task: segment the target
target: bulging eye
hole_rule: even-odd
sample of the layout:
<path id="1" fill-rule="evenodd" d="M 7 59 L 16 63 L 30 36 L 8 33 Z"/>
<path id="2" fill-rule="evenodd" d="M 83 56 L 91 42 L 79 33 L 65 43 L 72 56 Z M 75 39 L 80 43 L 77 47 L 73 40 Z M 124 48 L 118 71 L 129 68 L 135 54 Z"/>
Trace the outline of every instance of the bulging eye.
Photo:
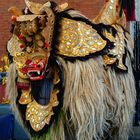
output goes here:
<path id="1" fill-rule="evenodd" d="M 42 61 L 40 61 L 37 65 L 38 68 L 44 68 L 44 65 Z"/>

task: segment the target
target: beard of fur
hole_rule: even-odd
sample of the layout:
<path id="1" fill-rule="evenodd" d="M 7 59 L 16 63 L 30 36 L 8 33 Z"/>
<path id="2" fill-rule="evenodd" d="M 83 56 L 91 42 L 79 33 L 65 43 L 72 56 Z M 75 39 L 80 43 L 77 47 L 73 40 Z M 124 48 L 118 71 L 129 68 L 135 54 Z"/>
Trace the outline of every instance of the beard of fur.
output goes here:
<path id="1" fill-rule="evenodd" d="M 10 102 L 10 106 L 11 104 L 12 111 L 16 119 L 27 135 L 29 139 L 32 139 L 31 136 L 32 137 L 27 129 L 24 124 L 23 120 L 21 116 L 20 110 L 18 109 L 16 101 L 17 101 L 18 93 L 16 83 L 17 74 L 16 67 L 14 63 L 12 63 L 9 68 L 7 80 L 6 87 L 6 97 Z M 38 135 L 33 137 L 34 140 L 35 139 L 42 140 L 46 140 L 48 138 L 48 140 L 62 140 L 66 139 L 64 137 L 64 130 L 62 120 L 62 118 L 64 117 L 60 116 L 59 123 L 57 125 L 59 126 L 58 128 L 58 132 L 56 132 L 56 124 L 55 121 L 52 125 L 51 130 L 48 135 L 52 136 L 50 137 L 47 137 L 47 134 L 42 135 L 39 139 Z"/>
<path id="2" fill-rule="evenodd" d="M 72 139 L 83 140 L 98 140 L 105 139 L 106 136 L 121 140 L 127 140 L 132 124 L 135 102 L 135 88 L 134 79 L 130 62 L 129 58 L 127 59 L 127 63 L 129 71 L 125 74 L 117 74 L 114 70 L 110 69 L 106 70 L 104 68 L 102 57 L 92 58 L 86 61 L 77 60 L 73 63 L 65 60 L 59 57 L 59 59 L 63 67 L 64 72 L 65 90 L 64 92 L 63 107 L 65 113 L 66 121 L 66 126 L 68 126 L 69 133 L 74 134 Z M 112 132 L 116 131 L 115 134 Z"/>
<path id="3" fill-rule="evenodd" d="M 12 63 L 9 68 L 7 80 L 6 87 L 6 98 L 10 101 L 12 108 L 15 108 L 16 110 L 16 99 L 18 95 L 17 91 L 16 82 L 15 83 L 17 75 L 16 71 L 16 67 L 14 63 Z"/>
<path id="4" fill-rule="evenodd" d="M 16 84 L 16 80 L 17 76 L 16 67 L 14 63 L 12 63 L 9 68 L 8 73 L 7 81 L 6 86 L 6 96 L 5 94 L 6 98 L 10 101 L 11 108 L 13 113 L 16 120 L 18 120 L 18 121 L 20 125 L 28 136 L 30 139 L 30 135 L 28 131 L 25 127 L 21 116 L 18 108 L 16 102 L 17 101 L 18 93 Z"/>

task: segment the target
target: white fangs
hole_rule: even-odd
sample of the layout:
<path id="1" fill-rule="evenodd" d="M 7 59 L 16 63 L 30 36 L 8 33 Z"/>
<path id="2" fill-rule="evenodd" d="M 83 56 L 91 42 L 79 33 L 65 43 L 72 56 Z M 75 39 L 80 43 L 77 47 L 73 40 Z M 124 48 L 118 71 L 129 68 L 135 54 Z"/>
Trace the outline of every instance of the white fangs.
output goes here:
<path id="1" fill-rule="evenodd" d="M 38 75 L 40 75 L 40 71 L 37 71 Z"/>

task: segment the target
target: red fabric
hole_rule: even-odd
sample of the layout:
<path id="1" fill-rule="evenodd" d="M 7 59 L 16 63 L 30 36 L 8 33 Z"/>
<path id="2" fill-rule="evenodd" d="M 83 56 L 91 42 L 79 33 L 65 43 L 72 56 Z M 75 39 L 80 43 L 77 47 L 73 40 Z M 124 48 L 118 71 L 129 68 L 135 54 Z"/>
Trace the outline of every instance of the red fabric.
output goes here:
<path id="1" fill-rule="evenodd" d="M 136 20 L 135 13 L 135 0 L 133 0 L 133 1 L 132 14 L 130 20 L 132 21 Z"/>
<path id="2" fill-rule="evenodd" d="M 127 0 L 124 0 L 123 7 L 123 9 L 127 19 L 127 21 L 134 21 L 136 19 L 135 14 L 135 0 L 131 0 L 128 2 Z M 130 2 L 131 1 L 131 4 Z M 131 7 L 131 8 L 130 9 L 130 7 Z"/>
<path id="3" fill-rule="evenodd" d="M 2 103 L 3 99 L 5 96 L 5 86 L 1 85 L 0 86 L 0 103 Z"/>

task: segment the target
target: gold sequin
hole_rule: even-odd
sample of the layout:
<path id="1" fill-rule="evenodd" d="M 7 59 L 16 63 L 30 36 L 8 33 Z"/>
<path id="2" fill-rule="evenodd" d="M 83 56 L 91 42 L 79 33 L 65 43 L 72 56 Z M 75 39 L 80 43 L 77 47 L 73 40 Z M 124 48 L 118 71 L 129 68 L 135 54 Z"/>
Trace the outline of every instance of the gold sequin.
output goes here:
<path id="1" fill-rule="evenodd" d="M 32 101 L 30 93 L 30 89 L 28 90 L 24 90 L 20 91 L 22 92 L 21 96 L 19 100 L 19 103 L 23 105 L 28 104 Z"/>
<path id="2" fill-rule="evenodd" d="M 86 23 L 80 21 L 70 20 L 72 19 L 63 18 L 63 19 L 60 24 L 61 24 L 61 26 L 59 38 L 59 44 L 57 45 L 58 51 L 57 53 L 63 55 L 72 57 L 83 56 L 90 55 L 88 54 L 94 53 L 100 51 L 105 47 L 106 43 L 106 41 L 101 38 L 99 34 L 98 34 L 96 30 L 94 30 L 91 26 L 86 24 Z"/>
<path id="3" fill-rule="evenodd" d="M 30 124 L 34 131 L 37 131 L 35 132 L 39 131 L 47 124 L 49 125 L 51 118 L 51 117 L 54 113 L 53 112 L 53 107 L 58 106 L 59 102 L 58 103 L 57 95 L 59 91 L 58 90 L 54 90 L 51 95 L 50 101 L 48 105 L 44 106 L 39 104 L 34 100 L 30 103 L 27 105 L 26 116 L 26 120 L 29 120 Z"/>
<path id="4" fill-rule="evenodd" d="M 107 38 L 112 42 L 114 42 L 115 47 L 113 49 L 109 49 L 109 51 L 107 55 L 103 56 L 104 61 L 106 65 L 109 65 L 114 63 L 117 62 L 116 65 L 119 69 L 126 70 L 127 70 L 126 66 L 123 63 L 123 59 L 125 52 L 125 37 L 123 31 L 123 29 L 118 25 L 112 25 L 118 32 L 116 36 L 117 37 L 113 37 L 110 33 L 106 32 L 108 31 L 104 32 L 104 34 L 106 37 Z M 112 55 L 114 57 L 111 57 Z M 111 56 L 109 56 L 110 54 Z"/>
<path id="5" fill-rule="evenodd" d="M 112 58 L 107 56 L 108 55 L 104 55 L 103 58 L 105 64 L 108 65 L 114 64 L 116 62 L 116 58 Z"/>

